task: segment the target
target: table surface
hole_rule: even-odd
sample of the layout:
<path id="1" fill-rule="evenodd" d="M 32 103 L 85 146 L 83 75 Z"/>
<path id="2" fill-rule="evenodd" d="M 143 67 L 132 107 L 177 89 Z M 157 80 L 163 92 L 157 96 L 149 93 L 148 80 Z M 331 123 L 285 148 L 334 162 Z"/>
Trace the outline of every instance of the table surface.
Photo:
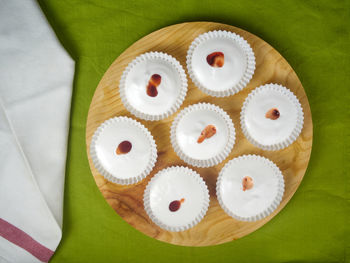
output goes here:
<path id="1" fill-rule="evenodd" d="M 39 0 L 40 4 L 62 43 L 76 61 L 76 72 L 74 84 L 65 191 L 63 238 L 51 262 L 338 262 L 346 262 L 350 259 L 349 239 L 350 191 L 349 161 L 350 122 L 349 90 L 350 78 L 350 1 L 227 1 L 223 0 L 135 1 L 114 1 L 84 0 L 69 1 Z M 92 97 L 99 81 L 112 62 L 131 44 L 149 33 L 165 26 L 187 21 L 216 21 L 240 27 L 258 36 L 273 46 L 291 65 L 299 77 L 308 96 L 312 113 L 314 127 L 313 148 L 310 162 L 302 184 L 286 207 L 266 225 L 244 238 L 218 246 L 196 248 L 171 245 L 152 239 L 131 227 L 105 202 L 91 175 L 85 149 L 85 131 L 87 114 Z"/>

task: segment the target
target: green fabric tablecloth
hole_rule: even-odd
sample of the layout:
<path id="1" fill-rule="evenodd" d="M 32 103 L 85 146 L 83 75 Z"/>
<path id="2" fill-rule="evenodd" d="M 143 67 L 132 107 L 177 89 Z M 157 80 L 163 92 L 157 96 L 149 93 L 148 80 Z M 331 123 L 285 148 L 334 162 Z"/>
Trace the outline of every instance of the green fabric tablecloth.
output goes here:
<path id="1" fill-rule="evenodd" d="M 76 71 L 73 94 L 65 192 L 63 239 L 51 262 L 245 262 L 350 262 L 349 232 L 350 144 L 350 76 L 350 1 L 268 1 L 190 0 L 164 1 L 146 0 L 134 1 L 96 0 L 92 1 L 72 0 L 41 0 L 40 4 L 62 43 L 76 61 Z M 275 218 L 254 233 L 236 241 L 217 246 L 197 248 L 170 245 L 147 237 L 130 226 L 108 205 L 97 188 L 89 168 L 85 142 L 85 128 L 88 110 L 96 86 L 111 63 L 132 43 L 153 31 L 169 25 L 188 21 L 215 21 L 237 26 L 257 35 L 269 43 L 284 56 L 297 73 L 307 93 L 312 110 L 314 129 L 314 139 L 311 159 L 303 181 L 291 201 Z"/>

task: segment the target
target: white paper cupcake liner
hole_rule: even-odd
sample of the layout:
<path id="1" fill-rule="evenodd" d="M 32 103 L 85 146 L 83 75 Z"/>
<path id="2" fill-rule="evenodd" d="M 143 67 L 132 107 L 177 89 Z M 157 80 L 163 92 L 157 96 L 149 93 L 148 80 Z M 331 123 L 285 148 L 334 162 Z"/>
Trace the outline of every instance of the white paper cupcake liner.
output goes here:
<path id="1" fill-rule="evenodd" d="M 157 158 L 157 151 L 156 144 L 153 137 L 147 128 L 137 121 L 127 117 L 115 117 L 110 119 L 109 119 L 104 122 L 98 127 L 93 136 L 90 146 L 90 152 L 91 158 L 95 167 L 102 176 L 109 181 L 117 184 L 126 185 L 135 184 L 139 182 L 145 178 L 152 170 L 156 162 Z M 141 130 L 146 136 L 151 149 L 151 153 L 149 161 L 147 166 L 142 173 L 136 175 L 128 178 L 121 178 L 116 174 L 112 174 L 106 170 L 100 161 L 97 155 L 96 148 L 96 144 L 98 140 L 105 128 L 118 122 L 122 122 L 131 124 L 137 129 Z"/>
<path id="2" fill-rule="evenodd" d="M 198 167 L 210 167 L 218 164 L 225 160 L 230 153 L 235 143 L 235 129 L 232 121 L 230 117 L 224 110 L 217 106 L 213 104 L 205 103 L 199 103 L 187 107 L 182 110 L 176 117 L 173 122 L 171 128 L 171 143 L 173 148 L 176 153 L 182 160 L 191 165 Z M 224 120 L 228 129 L 228 139 L 225 147 L 220 153 L 215 156 L 208 159 L 196 159 L 189 156 L 181 149 L 178 142 L 176 137 L 176 133 L 177 127 L 181 119 L 187 114 L 191 112 L 198 110 L 210 110 L 215 112 L 219 114 Z"/>
<path id="3" fill-rule="evenodd" d="M 207 212 L 209 205 L 210 200 L 208 187 L 200 175 L 196 172 L 189 168 L 181 166 L 173 166 L 164 169 L 160 171 L 155 175 L 152 178 L 146 187 L 143 200 L 144 202 L 144 207 L 146 212 L 151 220 L 157 225 L 163 229 L 173 232 L 178 232 L 187 230 L 193 227 L 199 223 L 203 219 Z M 150 198 L 151 190 L 150 192 L 152 186 L 155 182 L 157 178 L 173 170 L 181 172 L 181 173 L 194 178 L 198 183 L 201 187 L 204 195 L 204 199 L 202 205 L 200 213 L 189 223 L 185 225 L 181 226 L 171 226 L 166 223 L 159 220 L 154 214 L 151 208 L 150 203 Z"/>
<path id="4" fill-rule="evenodd" d="M 150 121 L 157 121 L 168 117 L 177 111 L 180 107 L 184 100 L 187 93 L 187 78 L 184 70 L 179 61 L 170 55 L 162 52 L 149 52 L 140 55 L 130 62 L 123 72 L 119 85 L 119 91 L 121 99 L 126 109 L 132 114 L 139 118 Z M 148 60 L 158 60 L 169 64 L 169 66 L 175 68 L 178 74 L 181 83 L 179 88 L 180 90 L 176 100 L 170 109 L 164 112 L 160 112 L 156 114 L 148 114 L 141 111 L 133 107 L 127 99 L 125 90 L 126 88 L 126 79 L 130 71 L 139 63 Z"/>
<path id="5" fill-rule="evenodd" d="M 240 120 L 241 126 L 243 133 L 248 140 L 255 146 L 264 150 L 274 151 L 283 149 L 287 147 L 295 141 L 299 136 L 302 130 L 304 121 L 304 117 L 303 110 L 299 101 L 293 92 L 281 85 L 277 84 L 266 84 L 255 89 L 251 92 L 245 100 L 241 111 Z M 277 91 L 289 98 L 292 101 L 296 108 L 298 113 L 297 120 L 296 124 L 291 134 L 284 140 L 278 143 L 269 145 L 264 145 L 260 143 L 255 139 L 251 135 L 246 127 L 245 122 L 246 109 L 252 98 L 257 94 L 266 90 Z"/>
<path id="6" fill-rule="evenodd" d="M 260 220 L 270 215 L 279 205 L 283 197 L 284 193 L 284 189 L 285 185 L 283 176 L 279 168 L 273 162 L 266 158 L 258 155 L 244 155 L 238 157 L 231 160 L 227 163 L 225 165 L 220 172 L 217 181 L 216 187 L 217 199 L 219 203 L 222 208 L 227 214 L 235 219 L 242 221 L 251 221 L 249 222 Z M 274 170 L 274 174 L 278 179 L 278 184 L 277 195 L 273 201 L 265 210 L 260 213 L 253 216 L 247 217 L 243 217 L 232 212 L 225 204 L 222 199 L 220 188 L 222 184 L 223 176 L 226 170 L 233 163 L 242 161 L 243 160 L 259 161 L 262 162 Z"/>
<path id="7" fill-rule="evenodd" d="M 204 92 L 212 96 L 219 97 L 224 97 L 233 95 L 245 88 L 252 78 L 255 70 L 255 56 L 253 51 L 249 44 L 245 39 L 238 35 L 232 32 L 219 30 L 217 31 L 210 31 L 200 35 L 192 42 L 187 53 L 187 67 L 188 73 L 194 84 L 200 89 Z M 196 77 L 193 71 L 192 60 L 193 53 L 200 44 L 210 39 L 214 39 L 215 38 L 220 38 L 229 39 L 234 41 L 241 47 L 245 54 L 247 65 L 244 73 L 242 77 L 238 83 L 230 88 L 226 90 L 216 91 L 208 88 L 200 83 L 200 82 Z"/>

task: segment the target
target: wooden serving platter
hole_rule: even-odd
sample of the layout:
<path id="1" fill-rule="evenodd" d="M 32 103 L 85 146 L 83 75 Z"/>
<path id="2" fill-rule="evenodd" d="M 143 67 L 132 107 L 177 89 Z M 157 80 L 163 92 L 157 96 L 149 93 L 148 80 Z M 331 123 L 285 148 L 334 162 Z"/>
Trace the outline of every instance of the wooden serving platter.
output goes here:
<path id="1" fill-rule="evenodd" d="M 263 40 L 252 34 L 241 29 L 229 25 L 207 22 L 192 22 L 169 26 L 154 32 L 144 37 L 125 50 L 111 65 L 99 83 L 92 100 L 88 115 L 86 130 L 87 151 L 91 170 L 97 185 L 107 202 L 126 222 L 146 235 L 168 243 L 187 246 L 206 246 L 219 244 L 235 240 L 248 234 L 261 227 L 270 220 L 288 203 L 300 184 L 307 168 L 312 148 L 313 128 L 311 113 L 307 97 L 300 81 L 294 71 L 284 58 L 273 48 Z M 161 51 L 169 54 L 176 58 L 186 70 L 186 56 L 187 50 L 191 43 L 197 36 L 211 30 L 227 30 L 237 33 L 247 40 L 253 49 L 256 57 L 256 71 L 247 88 L 235 95 L 223 98 L 216 98 L 205 94 L 195 87 L 189 77 L 188 93 L 183 104 L 177 113 L 163 120 L 154 122 L 141 120 L 131 115 L 125 108 L 120 100 L 118 88 L 120 78 L 124 69 L 136 56 L 149 51 Z M 256 154 L 269 158 L 281 169 L 285 180 L 285 193 L 282 201 L 278 208 L 269 216 L 262 220 L 255 222 L 240 222 L 230 217 L 222 210 L 217 201 L 215 189 L 217 176 L 222 167 L 231 159 L 244 154 Z M 128 116 L 141 122 L 150 130 L 157 144 L 158 158 L 155 167 L 149 176 L 137 185 L 123 186 L 108 182 L 96 170 L 91 160 L 89 149 L 92 136 L 97 127 L 106 120 L 116 116 Z M 143 203 L 143 192 L 151 177 L 160 170 L 173 165 L 181 165 L 189 167 L 198 172 L 204 179 L 208 186 L 210 194 L 210 204 L 207 214 L 201 222 L 193 228 L 183 232 L 168 232 L 155 225 L 149 218 L 144 210 Z M 282 150 L 273 152 L 265 151 L 257 148 L 247 141 L 242 132 L 239 121 L 241 108 L 244 100 L 252 89 L 267 83 L 277 83 L 285 86 L 291 90 L 299 99 L 304 111 L 304 126 L 300 136 L 292 145 Z M 192 167 L 183 162 L 175 153 L 170 142 L 170 127 L 174 118 L 180 110 L 187 106 L 199 102 L 205 102 L 212 103 L 221 107 L 229 114 L 234 123 L 236 131 L 236 143 L 229 157 L 223 162 L 211 168 L 200 168 Z"/>

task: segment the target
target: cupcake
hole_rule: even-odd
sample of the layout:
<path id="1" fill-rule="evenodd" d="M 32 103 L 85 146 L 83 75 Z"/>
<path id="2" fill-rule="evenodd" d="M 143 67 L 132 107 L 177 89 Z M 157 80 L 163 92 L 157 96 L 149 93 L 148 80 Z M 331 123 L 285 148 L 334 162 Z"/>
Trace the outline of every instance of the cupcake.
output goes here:
<path id="1" fill-rule="evenodd" d="M 90 149 L 91 157 L 95 167 L 106 179 L 112 182 L 123 185 L 134 184 L 142 180 L 150 173 L 154 166 L 157 158 L 157 151 L 155 142 L 150 132 L 140 123 L 130 118 L 124 117 L 116 117 L 108 120 L 101 124 L 95 132 L 92 138 Z"/>
<path id="2" fill-rule="evenodd" d="M 201 221 L 206 214 L 209 204 L 209 194 L 208 189 L 205 183 L 198 173 L 186 167 L 173 166 L 160 171 L 151 179 L 146 188 L 144 194 L 144 204 L 145 210 L 152 221 L 160 227 L 166 230 L 176 232 L 183 231 L 193 227 Z"/>
<path id="3" fill-rule="evenodd" d="M 192 42 L 187 53 L 187 67 L 189 75 L 196 86 L 204 92 L 210 95 L 218 97 L 223 97 L 233 95 L 245 88 L 253 76 L 255 69 L 255 57 L 253 51 L 248 42 L 238 35 L 232 32 L 224 31 L 211 31 L 200 35 Z"/>
<path id="4" fill-rule="evenodd" d="M 187 107 L 180 112 L 175 119 L 171 127 L 171 143 L 175 152 L 182 160 L 191 165 L 199 167 L 208 167 L 213 166 L 223 161 L 229 154 L 234 146 L 235 138 L 235 130 L 232 121 L 227 113 L 219 107 L 215 105 L 206 103 L 199 103 Z"/>
<path id="5" fill-rule="evenodd" d="M 241 112 L 241 124 L 242 130 L 246 138 L 255 146 L 265 150 L 279 150 L 288 146 L 294 142 L 300 134 L 303 126 L 303 110 L 296 96 L 288 89 L 280 85 L 274 84 L 269 84 L 258 87 L 249 94 L 244 103 Z"/>
<path id="6" fill-rule="evenodd" d="M 216 188 L 217 196 L 220 205 L 227 214 L 236 219 L 242 221 L 257 221 L 269 215 L 277 208 L 281 201 L 284 193 L 284 181 L 282 173 L 276 165 L 271 161 L 263 157 L 255 155 L 244 155 L 233 159 L 226 164 L 220 172 L 217 182 Z"/>
<path id="7" fill-rule="evenodd" d="M 176 112 L 183 102 L 187 92 L 187 79 L 184 70 L 178 61 L 170 55 L 159 52 L 148 52 L 137 57 L 127 66 L 122 75 L 119 88 L 121 100 L 128 111 L 137 117 L 146 120 L 154 121 L 163 119 Z"/>

